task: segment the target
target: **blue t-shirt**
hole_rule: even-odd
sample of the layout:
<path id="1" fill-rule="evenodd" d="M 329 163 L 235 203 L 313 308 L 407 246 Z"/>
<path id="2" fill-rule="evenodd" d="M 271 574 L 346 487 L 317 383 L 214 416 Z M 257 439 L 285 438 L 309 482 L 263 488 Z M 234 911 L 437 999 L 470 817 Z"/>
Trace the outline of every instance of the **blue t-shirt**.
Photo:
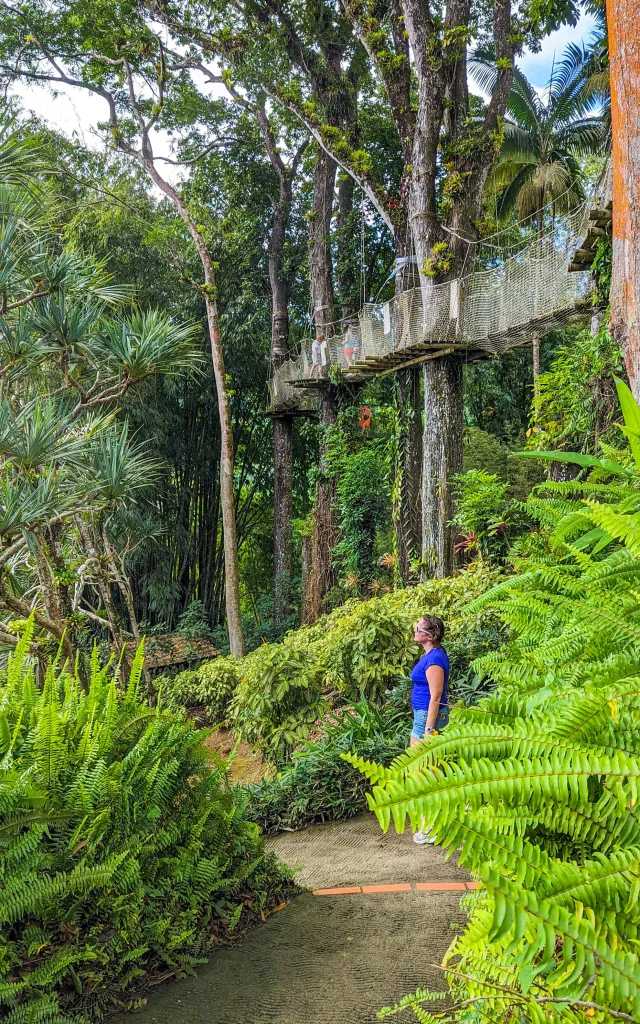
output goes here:
<path id="1" fill-rule="evenodd" d="M 440 647 L 436 647 L 423 655 L 414 667 L 411 673 L 411 679 L 413 683 L 411 702 L 413 710 L 423 710 L 428 709 L 431 697 L 430 690 L 426 674 L 427 669 L 431 666 L 441 667 L 444 671 L 444 684 L 440 702 L 441 709 L 447 702 L 447 692 L 449 673 L 449 660 L 446 651 Z"/>

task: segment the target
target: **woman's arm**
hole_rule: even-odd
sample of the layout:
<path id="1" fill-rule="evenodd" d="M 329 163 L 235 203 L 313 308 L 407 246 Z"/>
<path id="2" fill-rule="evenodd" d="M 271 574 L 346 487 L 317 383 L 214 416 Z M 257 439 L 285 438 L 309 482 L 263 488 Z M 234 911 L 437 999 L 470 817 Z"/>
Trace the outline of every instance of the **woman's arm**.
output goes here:
<path id="1" fill-rule="evenodd" d="M 440 706 L 440 702 L 444 686 L 445 675 L 442 667 L 435 665 L 430 665 L 426 671 L 426 676 L 430 692 L 430 700 L 427 718 L 426 727 L 434 729 Z"/>

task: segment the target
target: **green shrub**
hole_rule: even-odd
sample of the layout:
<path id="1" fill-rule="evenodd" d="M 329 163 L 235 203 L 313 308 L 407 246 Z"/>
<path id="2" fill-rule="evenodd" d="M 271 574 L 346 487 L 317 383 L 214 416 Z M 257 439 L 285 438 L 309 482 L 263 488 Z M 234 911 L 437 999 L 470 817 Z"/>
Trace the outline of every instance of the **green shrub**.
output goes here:
<path id="1" fill-rule="evenodd" d="M 508 498 L 516 500 L 525 501 L 533 487 L 545 478 L 543 467 L 518 459 L 515 453 L 525 446 L 526 439 L 524 429 L 520 438 L 508 444 L 494 435 L 475 427 L 467 427 L 464 432 L 463 451 L 463 475 L 472 470 L 477 470 L 508 483 Z"/>
<path id="2" fill-rule="evenodd" d="M 300 828 L 313 823 L 348 818 L 366 808 L 366 779 L 340 756 L 350 750 L 356 750 L 366 760 L 390 760 L 406 748 L 411 723 L 408 700 L 408 684 L 404 683 L 386 695 L 384 707 L 378 707 L 363 698 L 345 705 L 328 718 L 323 738 L 316 743 L 306 742 L 274 779 L 264 779 L 260 784 L 248 787 L 250 797 L 246 813 L 267 833 Z"/>
<path id="3" fill-rule="evenodd" d="M 122 690 L 94 652 L 88 689 L 64 669 L 50 664 L 42 689 L 37 688 L 29 659 L 31 625 L 9 662 L 6 678 L 0 686 L 0 1017 L 8 1024 L 95 1020 L 117 1000 L 131 998 L 147 980 L 183 974 L 205 960 L 213 946 L 248 924 L 247 904 L 258 910 L 282 898 L 283 879 L 265 854 L 257 826 L 245 820 L 242 796 L 227 785 L 224 767 L 212 769 L 197 733 L 184 717 L 146 705 L 140 683 L 142 660 L 138 652 L 127 688 Z"/>
<path id="4" fill-rule="evenodd" d="M 606 320 L 594 337 L 588 329 L 577 333 L 570 342 L 559 349 L 548 371 L 539 375 L 533 411 L 535 426 L 531 433 L 530 446 L 539 449 L 561 449 L 595 453 L 599 438 L 612 436 L 619 413 L 616 391 L 611 376 L 623 372 L 623 361 L 619 346 L 610 333 Z"/>
<path id="5" fill-rule="evenodd" d="M 509 483 L 478 469 L 453 476 L 453 484 L 456 506 L 453 522 L 460 532 L 461 538 L 458 547 L 466 552 L 477 552 L 486 557 L 503 559 L 508 552 L 510 540 L 514 539 L 527 526 L 527 518 L 520 505 L 508 497 Z"/>
<path id="6" fill-rule="evenodd" d="M 361 692 L 372 698 L 379 697 L 403 676 L 416 658 L 416 646 L 411 633 L 405 600 L 402 605 L 388 599 L 370 600 L 359 605 L 351 614 L 345 615 L 327 635 L 324 650 L 326 669 L 326 685 L 354 698 Z"/>
<path id="7" fill-rule="evenodd" d="M 278 763 L 288 760 L 297 746 L 305 741 L 317 720 L 325 714 L 330 705 L 362 695 L 375 700 L 408 675 L 420 652 L 413 641 L 412 623 L 425 611 L 441 615 L 447 624 L 447 646 L 457 647 L 456 672 L 468 674 L 469 658 L 465 658 L 466 636 L 474 638 L 470 646 L 479 654 L 487 650 L 497 637 L 495 616 L 487 611 L 468 616 L 467 605 L 497 579 L 496 571 L 478 562 L 451 579 L 429 581 L 408 589 L 395 591 L 363 602 L 353 599 L 320 619 L 312 626 L 289 632 L 280 643 L 264 644 L 241 659 L 220 658 L 165 684 L 173 706 L 210 705 L 210 721 L 226 721 L 241 739 L 256 745 L 269 760 Z M 223 713 L 216 702 L 221 689 L 225 700 L 234 692 Z M 480 637 L 486 630 L 491 638 L 489 646 L 483 646 Z"/>
<path id="8" fill-rule="evenodd" d="M 481 657 L 481 667 L 499 686 L 475 708 L 454 708 L 448 730 L 401 755 L 391 766 L 367 764 L 361 756 L 346 756 L 375 785 L 367 800 L 383 828 L 431 825 L 440 845 L 476 874 L 484 885 L 465 934 L 455 941 L 449 953 L 455 998 L 466 1007 L 456 1019 L 467 1022 L 470 1006 L 481 1008 L 483 1020 L 502 1019 L 507 999 L 514 1020 L 535 1023 L 640 1020 L 640 961 L 638 957 L 640 864 L 640 626 L 640 411 L 627 388 L 617 381 L 631 456 L 615 460 L 607 446 L 604 458 L 575 454 L 565 458 L 591 473 L 589 479 L 548 486 L 549 496 L 532 498 L 529 510 L 541 523 L 536 543 L 526 547 L 517 572 L 477 599 L 470 611 L 492 606 L 510 629 L 508 644 Z M 420 1006 L 430 998 L 422 992 L 415 1001 Z M 561 459 L 561 453 L 546 452 L 547 459 Z"/>
<path id="9" fill-rule="evenodd" d="M 479 470 L 490 475 L 494 475 L 503 480 L 508 480 L 508 461 L 510 453 L 509 447 L 496 436 L 476 427 L 467 427 L 464 432 L 463 445 L 463 472 L 465 473 L 471 470 Z"/>
<path id="10" fill-rule="evenodd" d="M 323 664 L 311 655 L 303 631 L 301 638 L 295 633 L 289 635 L 284 643 L 264 645 L 242 660 L 241 681 L 234 695 L 230 712 L 235 730 L 242 739 L 258 745 L 271 760 L 287 761 L 296 745 L 306 738 L 315 722 L 328 707 L 322 693 Z"/>
<path id="11" fill-rule="evenodd" d="M 231 657 L 220 657 L 214 660 L 206 662 L 197 669 L 184 671 L 172 678 L 162 677 L 161 690 L 165 704 L 174 709 L 182 707 L 191 708 L 205 706 L 209 724 L 226 725 L 230 703 L 240 680 L 237 660 Z"/>

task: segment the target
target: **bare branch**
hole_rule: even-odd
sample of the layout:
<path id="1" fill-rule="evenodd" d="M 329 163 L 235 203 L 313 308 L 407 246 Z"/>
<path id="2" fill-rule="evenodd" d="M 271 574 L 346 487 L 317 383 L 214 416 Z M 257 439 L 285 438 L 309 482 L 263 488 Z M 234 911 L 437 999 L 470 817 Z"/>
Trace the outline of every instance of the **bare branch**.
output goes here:
<path id="1" fill-rule="evenodd" d="M 5 564 L 8 561 L 23 548 L 27 545 L 24 537 L 20 536 L 13 544 L 0 553 L 0 566 Z"/>
<path id="2" fill-rule="evenodd" d="M 176 166 L 187 166 L 195 164 L 202 159 L 212 151 L 217 148 L 221 148 L 236 141 L 236 140 L 230 137 L 225 137 L 216 139 L 199 152 L 196 156 L 190 158 L 176 159 L 160 156 L 155 156 L 156 162 L 162 162 Z"/>
<path id="3" fill-rule="evenodd" d="M 9 312 L 22 307 L 35 300 L 41 297 L 45 297 L 50 294 L 50 290 L 40 290 L 36 287 L 28 296 L 9 304 L 5 307 L 3 312 Z"/>

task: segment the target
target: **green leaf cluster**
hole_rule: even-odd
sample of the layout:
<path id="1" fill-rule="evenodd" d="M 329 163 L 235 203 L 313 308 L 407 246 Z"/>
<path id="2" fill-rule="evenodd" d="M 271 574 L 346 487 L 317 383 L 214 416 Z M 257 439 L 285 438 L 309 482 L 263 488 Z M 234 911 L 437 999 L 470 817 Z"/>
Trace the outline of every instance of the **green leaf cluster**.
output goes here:
<path id="1" fill-rule="evenodd" d="M 617 1013 L 635 1020 L 640 1013 L 640 962 L 638 958 L 640 870 L 640 816 L 638 810 L 640 767 L 640 484 L 639 409 L 625 384 L 616 382 L 633 462 L 576 454 L 566 458 L 591 473 L 586 480 L 554 485 L 548 497 L 534 496 L 528 506 L 540 523 L 539 534 L 523 547 L 516 573 L 471 603 L 470 611 L 491 607 L 510 629 L 510 641 L 476 661 L 475 667 L 499 686 L 475 707 L 453 708 L 450 725 L 442 734 L 407 751 L 388 767 L 351 754 L 345 757 L 373 783 L 367 800 L 383 829 L 432 826 L 440 845 L 473 873 L 483 886 L 466 933 L 452 944 L 447 960 L 459 1000 L 496 1020 L 508 1000 L 522 1022 L 612 1020 Z"/>
<path id="2" fill-rule="evenodd" d="M 207 710 L 207 717 L 212 724 L 227 725 L 230 703 L 240 681 L 237 661 L 229 656 L 206 662 L 197 669 L 184 671 L 171 678 L 162 679 L 162 692 L 165 701 L 170 708 L 190 708 L 204 705 Z"/>
<path id="3" fill-rule="evenodd" d="M 126 687 L 110 666 L 101 667 L 94 651 L 89 684 L 51 662 L 40 686 L 29 655 L 34 627 L 30 622 L 9 662 L 0 693 L 0 1017 L 11 1024 L 21 1021 L 87 1023 L 117 1004 L 122 1008 L 150 979 L 183 975 L 205 960 L 213 945 L 229 937 L 229 921 L 249 922 L 244 900 L 250 899 L 257 910 L 281 899 L 282 878 L 266 855 L 257 827 L 245 819 L 241 797 L 227 785 L 225 766 L 211 767 L 199 736 L 185 717 L 145 703 L 141 682 L 143 649 L 138 650 Z"/>
<path id="4" fill-rule="evenodd" d="M 378 701 L 401 680 L 406 679 L 418 653 L 413 637 L 411 624 L 426 611 L 442 616 L 447 623 L 449 652 L 461 673 L 468 669 L 468 636 L 486 633 L 490 646 L 501 641 L 490 627 L 495 627 L 495 616 L 484 611 L 469 616 L 465 611 L 469 602 L 487 589 L 496 578 L 496 571 L 476 563 L 454 578 L 429 582 L 362 601 L 353 599 L 319 620 L 315 625 L 288 632 L 280 642 L 262 645 L 241 659 L 217 658 L 176 683 L 185 686 L 189 702 L 202 703 L 192 698 L 205 694 L 207 685 L 223 688 L 238 679 L 225 719 L 241 739 L 255 744 L 268 759 L 277 762 L 287 761 L 333 704 L 365 697 Z M 216 721 L 216 697 L 207 703 L 211 721 Z"/>
<path id="5" fill-rule="evenodd" d="M 323 724 L 323 736 L 315 741 L 308 740 L 275 776 L 250 787 L 247 814 L 267 833 L 301 828 L 314 823 L 349 818 L 366 808 L 366 779 L 340 756 L 355 748 L 363 758 L 387 761 L 400 754 L 405 746 L 409 726 L 407 683 L 402 683 L 385 695 L 384 703 L 380 705 L 363 697 L 356 701 L 349 701 L 330 714 Z"/>

